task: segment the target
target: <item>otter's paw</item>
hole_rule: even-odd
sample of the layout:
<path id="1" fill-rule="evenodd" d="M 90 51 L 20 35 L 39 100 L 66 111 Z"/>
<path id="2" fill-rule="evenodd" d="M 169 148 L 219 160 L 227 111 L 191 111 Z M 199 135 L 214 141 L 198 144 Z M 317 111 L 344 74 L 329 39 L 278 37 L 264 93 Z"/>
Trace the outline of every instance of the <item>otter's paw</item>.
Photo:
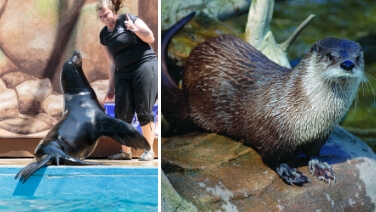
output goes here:
<path id="1" fill-rule="evenodd" d="M 326 162 L 322 162 L 317 159 L 311 159 L 309 162 L 309 170 L 312 175 L 317 176 L 315 177 L 319 180 L 323 180 L 328 183 L 331 184 L 331 180 L 333 180 L 335 183 L 335 175 L 334 171 L 330 165 Z"/>
<path id="2" fill-rule="evenodd" d="M 283 163 L 284 164 L 280 164 L 276 169 L 277 172 L 280 177 L 287 183 L 291 185 L 293 184 L 301 186 L 304 184 L 309 182 L 309 179 L 303 173 L 298 171 L 294 168 L 290 168 L 287 164 Z"/>

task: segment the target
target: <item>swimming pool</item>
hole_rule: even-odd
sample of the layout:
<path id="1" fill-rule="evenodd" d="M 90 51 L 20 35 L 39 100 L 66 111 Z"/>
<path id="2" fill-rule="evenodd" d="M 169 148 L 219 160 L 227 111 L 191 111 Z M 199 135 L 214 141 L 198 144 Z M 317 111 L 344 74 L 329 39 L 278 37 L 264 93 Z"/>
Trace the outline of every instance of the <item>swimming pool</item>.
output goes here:
<path id="1" fill-rule="evenodd" d="M 25 185 L 14 179 L 15 174 L 24 166 L 0 166 L 0 210 L 5 211 L 82 211 L 158 211 L 158 167 L 135 167 L 113 166 L 50 166 L 42 168 L 32 175 Z"/>
<path id="2" fill-rule="evenodd" d="M 10 199 L 0 199 L 0 211 L 125 211 L 129 212 L 136 211 L 158 211 L 157 205 L 153 204 L 143 204 L 131 202 L 123 199 L 113 198 L 115 199 L 84 199 L 64 200 L 43 198 L 23 197 L 18 197 Z"/>

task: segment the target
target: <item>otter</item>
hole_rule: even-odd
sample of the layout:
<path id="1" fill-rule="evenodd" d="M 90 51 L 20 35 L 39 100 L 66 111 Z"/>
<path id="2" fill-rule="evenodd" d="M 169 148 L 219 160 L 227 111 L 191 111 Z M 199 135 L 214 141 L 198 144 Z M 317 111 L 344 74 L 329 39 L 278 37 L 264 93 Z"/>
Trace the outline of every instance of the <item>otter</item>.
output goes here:
<path id="1" fill-rule="evenodd" d="M 233 35 L 221 35 L 215 38 L 210 39 L 200 44 L 192 50 L 185 64 L 185 72 L 183 78 L 183 90 L 178 94 L 183 96 L 185 108 L 181 111 L 187 111 L 186 117 L 198 126 L 206 130 L 231 137 L 256 150 L 264 162 L 277 172 L 280 177 L 288 184 L 302 185 L 309 182 L 309 178 L 286 163 L 297 157 L 297 153 L 304 153 L 309 159 L 309 171 L 319 179 L 328 182 L 335 181 L 335 175 L 332 168 L 328 163 L 319 161 L 317 157 L 321 148 L 328 138 L 334 126 L 338 124 L 350 108 L 355 97 L 360 83 L 365 80 L 364 71 L 364 60 L 361 46 L 354 41 L 330 37 L 314 43 L 309 51 L 295 68 L 289 69 L 281 66 L 273 62 L 252 46 Z M 167 33 L 170 37 L 163 37 L 161 42 L 167 43 L 182 24 L 188 22 L 191 17 L 187 17 L 178 23 L 178 27 L 172 26 Z M 177 86 L 171 80 L 162 81 L 162 89 Z M 161 74 L 169 74 L 165 67 Z M 170 98 L 163 93 L 165 100 Z"/>

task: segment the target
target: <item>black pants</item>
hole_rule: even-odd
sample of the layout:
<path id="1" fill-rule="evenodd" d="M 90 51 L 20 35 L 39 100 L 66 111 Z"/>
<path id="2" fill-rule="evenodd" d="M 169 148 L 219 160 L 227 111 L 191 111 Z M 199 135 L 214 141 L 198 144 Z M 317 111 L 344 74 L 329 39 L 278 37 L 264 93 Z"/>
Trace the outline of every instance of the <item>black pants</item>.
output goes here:
<path id="1" fill-rule="evenodd" d="M 115 72 L 115 117 L 130 123 L 131 123 L 135 112 L 137 113 L 137 117 L 139 122 L 142 127 L 154 120 L 153 110 L 153 106 L 155 102 L 157 97 L 158 87 L 158 64 L 156 59 L 154 59 L 149 61 L 145 62 L 136 70 L 132 71 L 133 74 L 119 72 Z"/>

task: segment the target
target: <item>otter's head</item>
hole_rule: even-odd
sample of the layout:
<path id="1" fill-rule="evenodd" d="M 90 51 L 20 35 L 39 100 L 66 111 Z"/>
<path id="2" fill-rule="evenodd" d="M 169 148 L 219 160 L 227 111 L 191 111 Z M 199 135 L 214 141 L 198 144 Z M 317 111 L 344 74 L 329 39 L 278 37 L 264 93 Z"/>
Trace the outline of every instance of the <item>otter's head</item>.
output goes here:
<path id="1" fill-rule="evenodd" d="M 299 132 L 297 139 L 304 140 L 315 140 L 324 135 L 328 135 L 335 125 L 339 123 L 350 107 L 357 93 L 360 82 L 365 79 L 364 72 L 364 62 L 362 48 L 358 43 L 349 40 L 333 38 L 326 38 L 314 44 L 310 51 L 296 68 L 298 76 L 302 77 L 302 86 L 303 96 L 308 100 L 301 105 L 301 112 L 302 116 L 301 121 L 296 126 L 296 131 Z"/>
<path id="2" fill-rule="evenodd" d="M 77 51 L 74 51 L 72 56 L 69 60 L 64 63 L 63 69 L 61 75 L 61 87 L 64 94 L 67 93 L 73 94 L 76 93 L 83 92 L 91 90 L 90 84 L 88 82 L 83 72 L 82 67 L 82 58 L 80 52 L 76 50 Z"/>
<path id="3" fill-rule="evenodd" d="M 347 86 L 358 85 L 364 78 L 364 63 L 362 47 L 357 43 L 353 41 L 344 39 L 331 38 L 327 38 L 318 42 L 313 45 L 310 51 L 311 58 L 310 65 L 314 66 L 317 73 L 325 82 L 332 83 L 339 85 Z"/>

